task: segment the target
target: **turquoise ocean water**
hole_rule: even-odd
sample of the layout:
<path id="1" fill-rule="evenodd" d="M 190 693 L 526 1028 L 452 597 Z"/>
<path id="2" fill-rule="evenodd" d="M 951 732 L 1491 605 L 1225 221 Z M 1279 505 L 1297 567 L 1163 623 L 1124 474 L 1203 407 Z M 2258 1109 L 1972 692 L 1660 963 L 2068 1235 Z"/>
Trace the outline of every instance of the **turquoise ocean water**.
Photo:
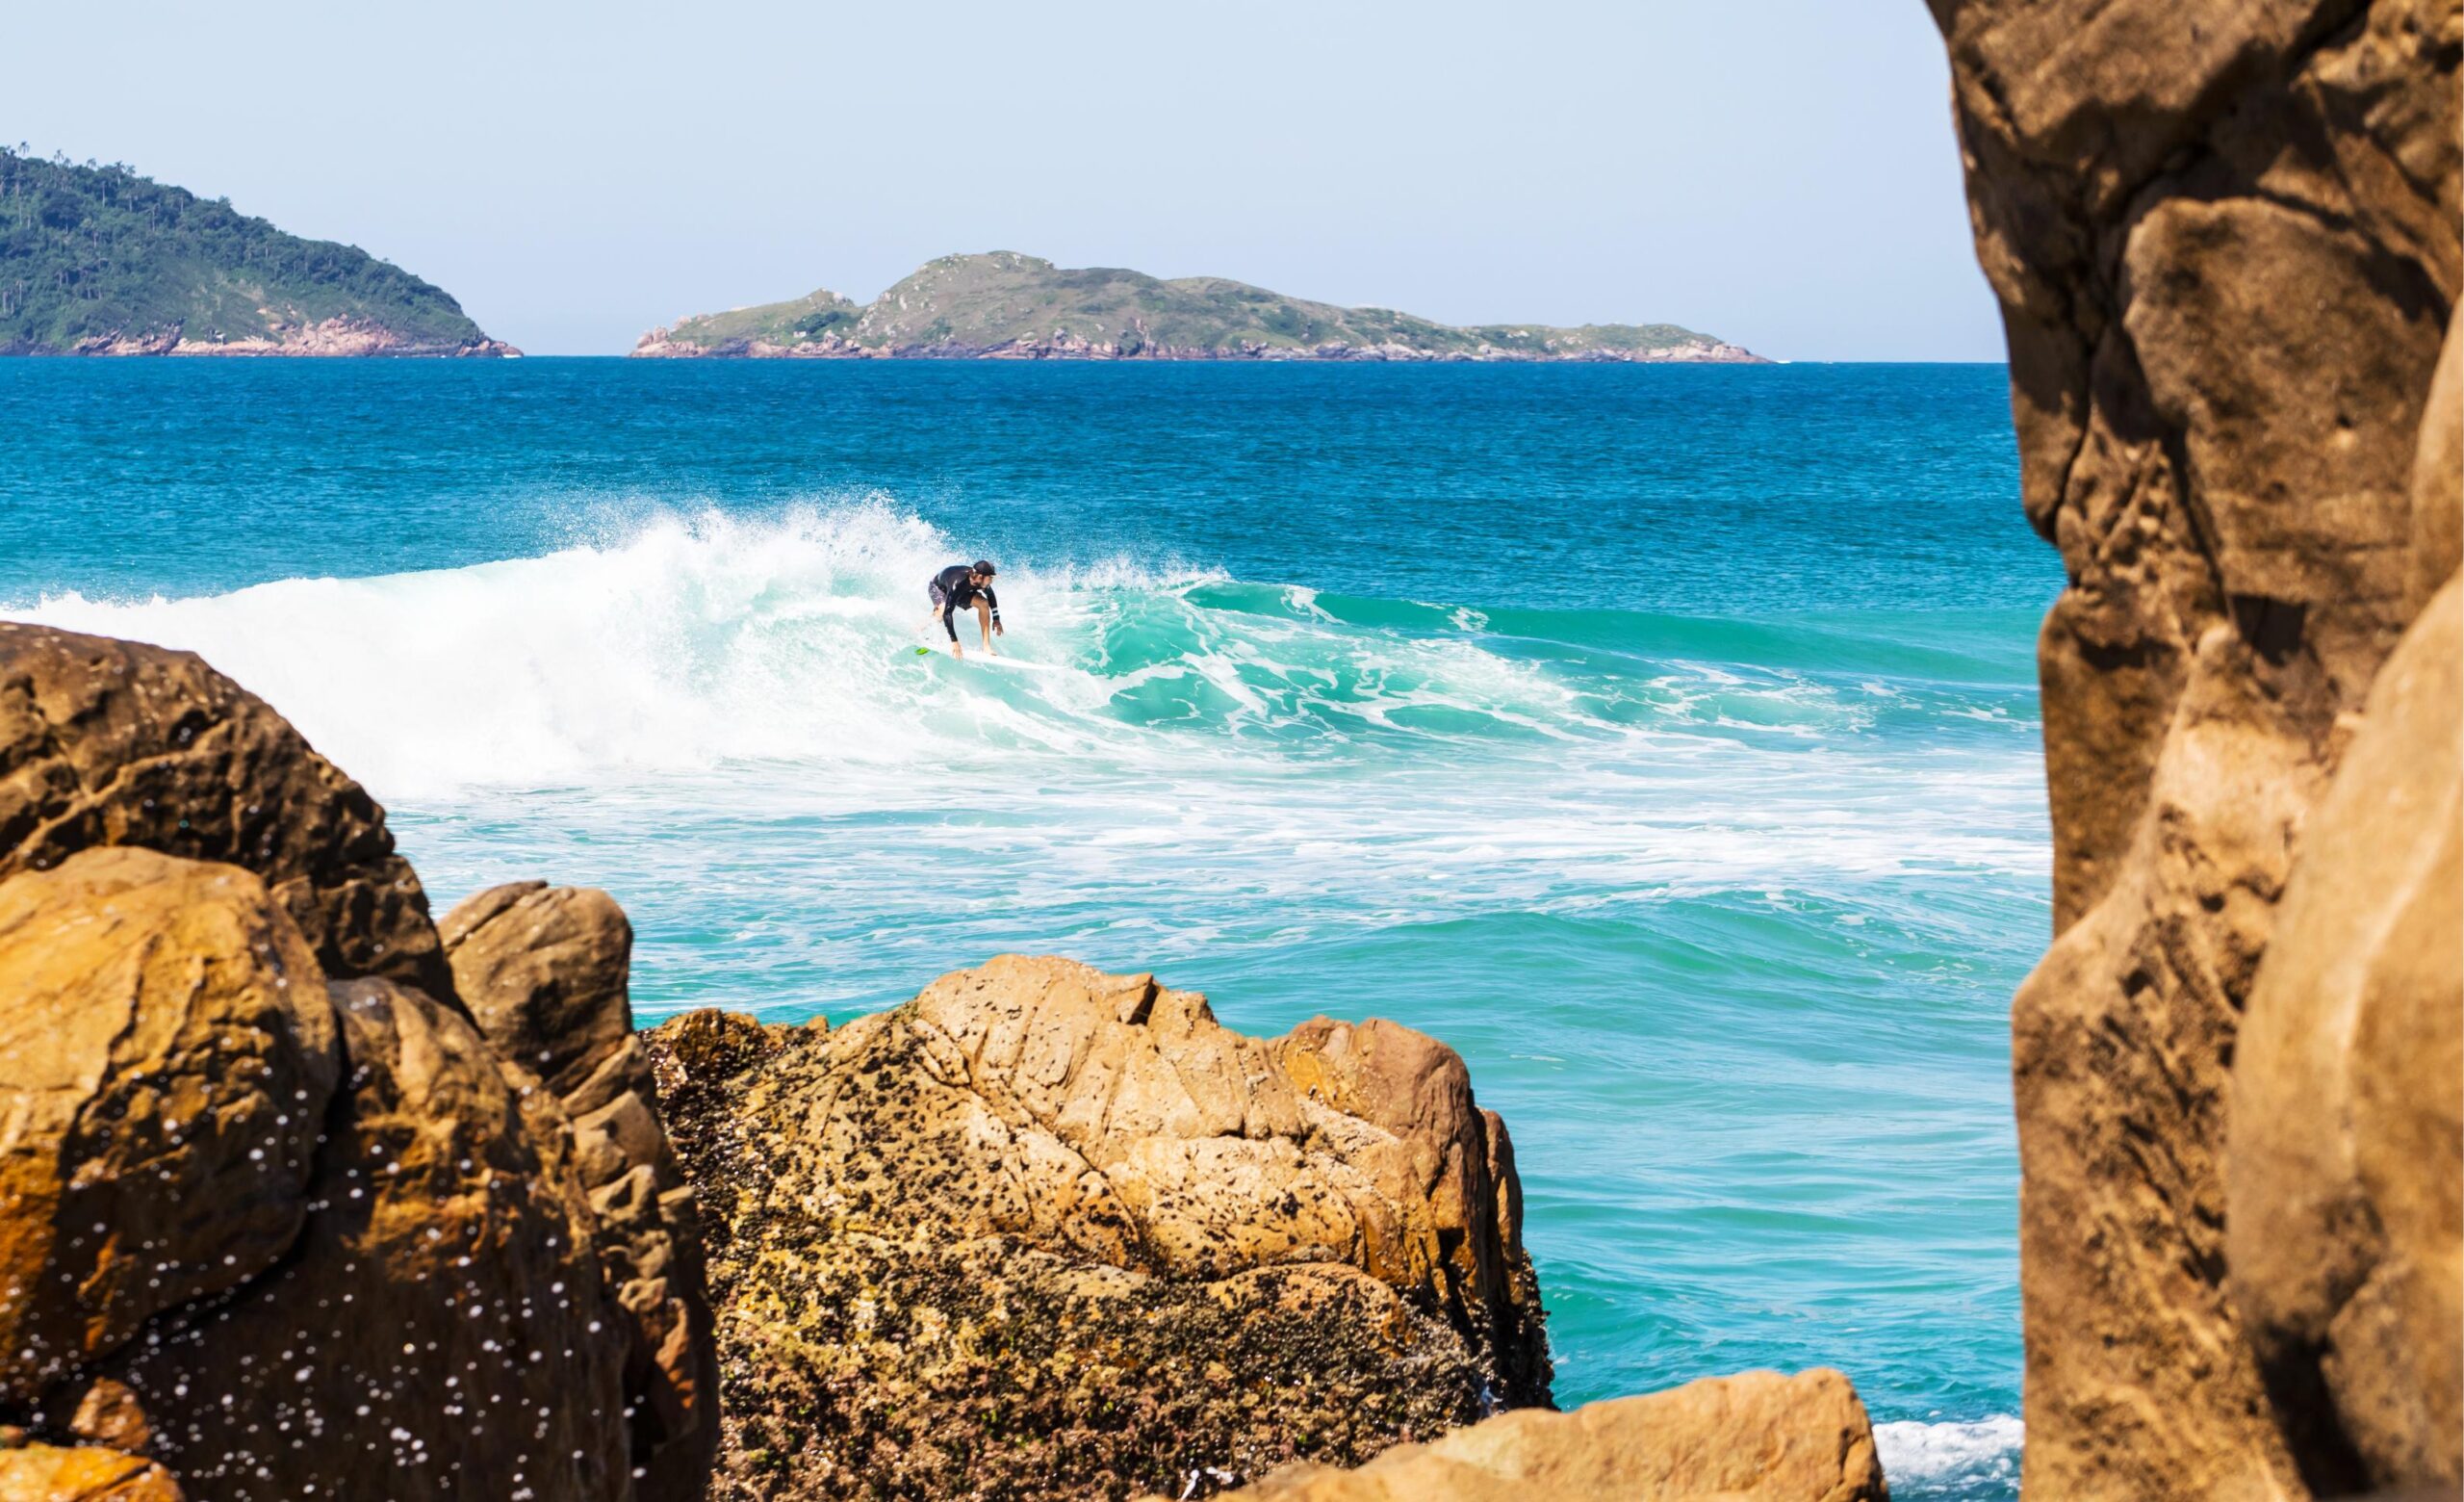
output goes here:
<path id="1" fill-rule="evenodd" d="M 1227 1024 L 1270 1033 L 1313 1014 L 1395 1017 L 1451 1043 L 1515 1134 L 1565 1405 L 1750 1366 L 1839 1365 L 1865 1393 L 1901 1497 L 2013 1495 L 2020 1356 L 2005 1009 L 2049 923 L 2032 636 L 2061 570 L 2020 519 L 2002 369 L 715 364 L 533 359 L 501 363 L 0 362 L 0 613 L 193 648 L 270 700 L 380 798 L 438 903 L 527 875 L 610 889 L 639 926 L 634 997 L 647 1016 L 715 1003 L 782 1019 L 876 1009 L 999 950 L 1055 951 L 1207 993 Z M 1015 671 L 917 657 L 929 573 L 978 554 L 996 558 Z"/>

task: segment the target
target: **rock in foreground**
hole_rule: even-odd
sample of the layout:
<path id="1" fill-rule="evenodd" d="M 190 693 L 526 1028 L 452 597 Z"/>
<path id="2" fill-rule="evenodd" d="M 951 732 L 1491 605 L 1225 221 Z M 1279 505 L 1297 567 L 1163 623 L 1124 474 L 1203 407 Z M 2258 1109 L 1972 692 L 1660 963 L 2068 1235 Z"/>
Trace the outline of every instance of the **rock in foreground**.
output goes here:
<path id="1" fill-rule="evenodd" d="M 2324 1104 L 2418 1077 L 2393 1062 L 2456 1035 L 2455 935 L 2445 935 L 2446 978 L 2405 977 L 2386 1007 L 2355 1006 L 2351 969 L 2412 904 L 2419 850 L 2338 863 L 2347 893 L 2292 908 L 2322 798 L 2376 705 L 2372 683 L 2425 602 L 2457 568 L 2455 378 L 2435 376 L 2464 277 L 2458 74 L 2464 27 L 2455 0 L 1931 0 L 1948 43 L 1978 255 L 2004 309 L 2026 514 L 2062 552 L 2068 582 L 2039 636 L 2054 862 L 2054 944 L 2014 1002 L 2015 1102 L 2020 1148 L 2027 1491 L 2037 1496 L 2114 1500 L 2337 1494 L 2392 1483 L 2454 1487 L 2457 1323 L 2401 1316 L 2453 1300 L 2457 1226 L 2431 1213 L 2457 1154 L 2390 1152 L 2420 1121 L 2336 1119 Z M 2272 1126 L 2304 1146 L 2287 1174 L 2248 1173 L 2235 1134 Z M 2291 984 L 2333 993 L 2260 1004 L 2283 923 L 2302 925 Z M 2243 1032 L 2277 1012 L 2268 1078 L 2246 1078 Z M 2341 1021 L 2367 1014 L 2404 1022 L 2384 1039 L 2336 1037 Z M 2246 1181 L 2283 1242 L 2244 1235 Z M 2402 1230 L 2336 1220 L 2365 1205 L 2395 1212 Z M 2435 1272 L 2451 1291 L 2419 1300 L 2396 1284 Z M 2300 1079 L 2351 1070 L 2350 1083 L 2303 1097 Z M 2406 1434 L 2441 1413 L 2451 1431 L 2439 1446 Z M 2278 1125 L 2246 1118 L 2297 1101 L 2301 1114 Z M 2398 1403 L 2396 1390 L 2433 1380 L 2443 1391 Z M 2369 1278 L 2371 1309 L 2344 1303 Z"/>
<path id="2" fill-rule="evenodd" d="M 909 1004 L 832 1031 L 692 1013 L 649 1034 L 670 1123 L 706 1222 L 723 1370 L 722 1494 L 1086 1496 L 1213 1489 L 1303 1458 L 1349 1463 L 1509 1407 L 1546 1403 L 1550 1382 L 1535 1279 L 1520 1240 L 1520 1195 L 1502 1123 L 1476 1105 L 1459 1057 L 1398 1024 L 1313 1022 L 1275 1041 L 1251 1040 L 1219 1026 L 1200 997 L 1060 960 L 1006 957 L 940 980 Z"/>
<path id="3" fill-rule="evenodd" d="M 243 1502 L 380 1495 L 390 1501 L 685 1502 L 703 1492 L 710 1434 L 707 1327 L 691 1318 L 691 1261 L 672 1245 L 691 1207 L 667 1160 L 624 998 L 624 919 L 602 894 L 523 890 L 490 923 L 456 923 L 451 960 L 372 800 L 270 709 L 191 655 L 31 627 L 0 626 L 0 1499 Z M 524 1019 L 553 1018 L 547 1059 Z M 472 984 L 478 1021 L 454 994 L 458 977 Z"/>
<path id="4" fill-rule="evenodd" d="M 632 929 L 619 905 L 606 893 L 528 881 L 493 888 L 457 904 L 440 926 L 456 983 L 488 1041 L 507 1058 L 541 1075 L 573 1126 L 576 1163 L 596 1222 L 598 1253 L 628 1339 L 625 1388 L 639 1493 L 644 1500 L 699 1497 L 718 1442 L 715 1354 L 695 1204 L 664 1135 L 647 1052 L 633 1029 L 629 989 Z"/>
<path id="5" fill-rule="evenodd" d="M 2246 1018 L 2235 1070 L 2227 1221 L 2231 1294 L 2279 1390 L 2300 1392 L 2328 1413 L 2374 1486 L 2464 1484 L 2464 581 L 2453 581 L 2423 613 L 2379 676 L 2359 732 L 2304 833 L 2304 851 Z"/>
<path id="6" fill-rule="evenodd" d="M 1867 1413 L 1849 1380 L 1834 1370 L 1814 1369 L 1790 1378 L 1769 1371 L 1703 1380 L 1660 1393 L 1603 1401 L 1564 1413 L 1529 1411 L 1502 1414 L 1427 1444 L 1398 1447 L 1352 1472 L 1314 1464 L 1289 1468 L 1240 1493 L 1258 1502 L 1884 1502 L 1887 1495 Z"/>

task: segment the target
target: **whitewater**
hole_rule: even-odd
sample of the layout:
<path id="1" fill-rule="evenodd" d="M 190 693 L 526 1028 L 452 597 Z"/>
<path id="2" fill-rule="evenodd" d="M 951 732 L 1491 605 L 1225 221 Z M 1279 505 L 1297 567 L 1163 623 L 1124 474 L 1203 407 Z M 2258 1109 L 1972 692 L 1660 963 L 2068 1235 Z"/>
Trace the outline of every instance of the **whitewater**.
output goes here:
<path id="1" fill-rule="evenodd" d="M 515 875 L 607 887 L 634 918 L 639 1013 L 718 1004 L 783 1020 L 892 1005 L 936 974 L 1007 949 L 1062 953 L 1208 993 L 1227 1024 L 1270 1033 L 1314 1014 L 1396 1017 L 1453 1044 L 1515 1134 L 1564 1404 L 1749 1366 L 1840 1365 L 1860 1384 L 1900 1496 L 2007 1497 L 2015 1486 L 2017 1336 L 2004 1004 L 2042 936 L 2046 841 L 2029 633 L 2040 602 L 2010 599 L 2025 535 L 1963 550 L 1964 506 L 2004 477 L 1984 461 L 1912 465 L 1905 432 L 1860 459 L 1878 403 L 1906 405 L 1962 446 L 2008 436 L 1998 410 L 1885 375 L 1793 387 L 1794 415 L 1747 383 L 1650 386 L 1514 371 L 1485 388 L 1433 371 L 1366 389 L 1313 372 L 1320 402 L 1240 409 L 1262 387 L 1167 373 L 1160 393 L 1030 386 L 1014 376 L 650 376 L 526 361 L 608 407 L 556 443 L 614 464 L 654 414 L 663 450 L 703 455 L 654 485 L 542 485 L 524 386 L 466 413 L 452 376 L 346 376 L 376 434 L 343 481 L 319 470 L 334 431 L 264 435 L 316 460 L 183 506 L 163 563 L 0 527 L 0 614 L 192 649 L 270 701 L 387 805 L 398 838 L 440 903 Z M 1173 457 L 1228 430 L 1254 443 L 1316 437 L 1503 469 L 1529 487 L 1500 512 L 1384 508 L 1379 452 L 1253 488 Z M 1730 406 L 1715 446 L 1676 466 L 1683 506 L 1629 481 L 1638 443 L 1574 476 L 1543 443 L 1571 402 L 1598 424 L 1647 424 L 1669 395 Z M 1860 532 L 1886 517 L 1757 510 L 1754 476 L 1803 466 L 1807 403 L 1840 402 L 1830 462 L 1861 464 L 1880 505 L 1938 504 L 1951 520 L 1904 544 Z M 923 656 L 930 574 L 987 550 L 1000 560 L 1005 651 L 1039 672 Z M 805 455 L 802 486 L 768 491 L 731 445 L 818 441 L 824 423 L 935 451 L 936 472 L 868 484 Z M 10 497 L 134 535 L 163 498 L 47 469 Z M 1656 583 L 1596 588 L 1611 550 L 1659 536 Z M 1080 456 L 1065 475 L 976 474 L 1022 443 Z M 1818 525 L 1846 562 L 1831 577 L 1769 539 Z M 1125 404 L 1150 430 L 1126 453 L 1087 441 Z M 216 428 L 211 400 L 159 437 L 175 453 Z M 252 401 L 305 412 L 318 395 L 245 376 Z M 650 381 L 719 382 L 706 412 Z M 131 421 L 142 393 L 78 393 Z M 1409 540 L 1444 536 L 1444 567 Z"/>

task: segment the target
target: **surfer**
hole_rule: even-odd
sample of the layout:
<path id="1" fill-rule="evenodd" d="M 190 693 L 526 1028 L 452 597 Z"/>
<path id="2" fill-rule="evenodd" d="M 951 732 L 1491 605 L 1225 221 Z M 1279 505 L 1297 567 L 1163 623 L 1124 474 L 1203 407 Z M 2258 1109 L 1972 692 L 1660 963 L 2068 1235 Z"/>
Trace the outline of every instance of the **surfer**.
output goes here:
<path id="1" fill-rule="evenodd" d="M 941 570 L 928 584 L 933 609 L 948 634 L 952 656 L 963 657 L 953 619 L 957 609 L 972 607 L 978 616 L 985 653 L 998 657 L 991 644 L 993 635 L 1005 634 L 991 582 L 997 571 L 991 561 L 980 558 L 971 564 L 956 563 Z"/>

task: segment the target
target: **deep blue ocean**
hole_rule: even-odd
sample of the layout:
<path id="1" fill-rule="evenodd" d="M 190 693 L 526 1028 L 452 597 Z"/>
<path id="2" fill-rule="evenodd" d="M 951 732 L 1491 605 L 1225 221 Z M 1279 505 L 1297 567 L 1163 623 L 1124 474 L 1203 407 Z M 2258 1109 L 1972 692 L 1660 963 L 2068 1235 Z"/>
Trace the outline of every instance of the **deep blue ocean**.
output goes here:
<path id="1" fill-rule="evenodd" d="M 0 613 L 192 648 L 268 698 L 382 800 L 439 908 L 486 884 L 527 875 L 611 890 L 639 927 L 634 1000 L 646 1017 L 713 1003 L 785 1019 L 874 1009 L 1001 950 L 1059 952 L 1206 993 L 1226 1024 L 1269 1034 L 1313 1014 L 1394 1017 L 1451 1043 L 1515 1135 L 1564 1405 L 1753 1366 L 1840 1366 L 1872 1407 L 1899 1497 L 2013 1496 L 2020 1355 L 2006 1007 L 2050 922 L 2032 634 L 2062 573 L 2021 517 L 2001 367 L 1464 367 L 637 362 L 539 358 L 504 362 L 0 361 Z M 930 573 L 977 555 L 995 558 L 1013 668 L 919 656 Z"/>

